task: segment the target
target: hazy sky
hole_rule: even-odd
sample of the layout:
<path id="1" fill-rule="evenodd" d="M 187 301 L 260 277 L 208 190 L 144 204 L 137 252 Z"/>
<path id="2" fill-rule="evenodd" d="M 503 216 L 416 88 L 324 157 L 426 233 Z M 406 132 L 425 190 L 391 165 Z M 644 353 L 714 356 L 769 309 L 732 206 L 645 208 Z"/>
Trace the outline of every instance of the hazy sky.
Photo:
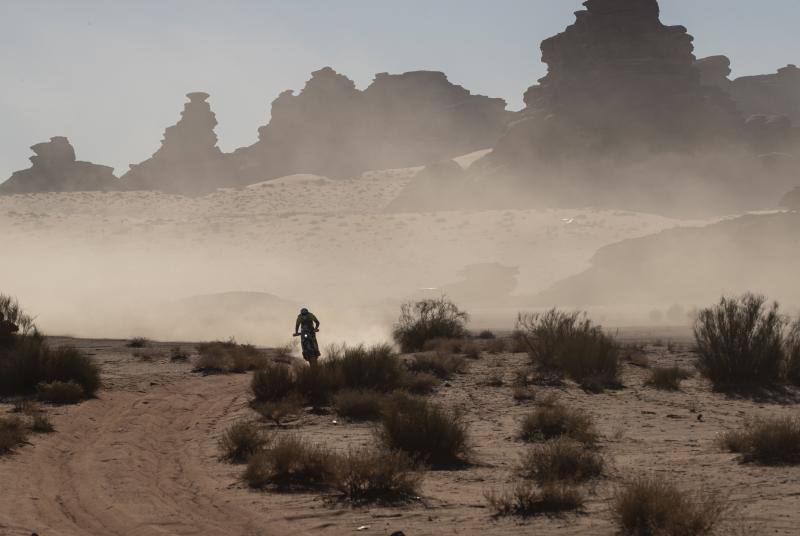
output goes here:
<path id="1" fill-rule="evenodd" d="M 258 127 L 267 121 L 270 103 L 283 89 L 300 89 L 313 70 L 329 65 L 366 87 L 376 72 L 401 72 L 420 69 L 444 70 L 452 81 L 478 93 L 505 98 L 512 109 L 520 108 L 522 92 L 544 73 L 538 48 L 541 40 L 556 33 L 572 22 L 582 0 L 225 0 L 0 0 L 0 182 L 14 170 L 28 167 L 29 146 L 55 135 L 68 135 L 81 159 L 114 166 L 121 175 L 130 163 L 148 158 L 158 147 L 165 127 L 176 122 L 188 91 L 208 91 L 220 125 L 216 128 L 223 151 L 255 142 Z M 800 40 L 796 27 L 800 17 L 799 0 L 661 0 L 664 23 L 685 25 L 696 38 L 697 56 L 724 53 L 732 58 L 735 75 L 772 72 L 788 63 L 800 63 Z"/>

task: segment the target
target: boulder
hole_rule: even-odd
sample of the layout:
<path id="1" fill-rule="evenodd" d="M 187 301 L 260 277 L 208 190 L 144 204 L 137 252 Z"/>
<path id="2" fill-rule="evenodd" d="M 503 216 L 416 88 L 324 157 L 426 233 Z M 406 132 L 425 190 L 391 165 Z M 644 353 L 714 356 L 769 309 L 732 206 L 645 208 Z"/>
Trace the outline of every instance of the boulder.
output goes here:
<path id="1" fill-rule="evenodd" d="M 105 191 L 118 189 L 118 181 L 110 167 L 77 160 L 74 149 L 66 137 L 51 137 L 49 142 L 39 143 L 30 147 L 36 156 L 31 157 L 32 167 L 25 170 L 17 171 L 5 182 L 0 185 L 0 194 L 13 194 L 47 192 L 93 191 Z"/>

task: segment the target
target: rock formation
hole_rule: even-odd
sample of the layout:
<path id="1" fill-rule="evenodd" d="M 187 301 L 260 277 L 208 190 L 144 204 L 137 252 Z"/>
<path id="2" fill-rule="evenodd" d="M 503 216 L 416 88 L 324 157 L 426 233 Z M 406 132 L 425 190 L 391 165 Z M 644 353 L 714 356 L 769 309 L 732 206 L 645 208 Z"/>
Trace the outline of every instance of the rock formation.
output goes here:
<path id="1" fill-rule="evenodd" d="M 45 192 L 89 191 L 96 190 L 106 191 L 116 189 L 118 181 L 113 173 L 113 168 L 82 161 L 77 161 L 74 149 L 66 137 L 52 137 L 49 142 L 40 143 L 30 147 L 36 156 L 31 157 L 32 167 L 16 172 L 5 182 L 0 184 L 0 194 L 11 194 Z"/>
<path id="2" fill-rule="evenodd" d="M 206 193 L 232 182 L 232 168 L 228 165 L 228 161 L 217 146 L 217 139 L 214 129 L 217 124 L 216 117 L 206 101 L 210 95 L 201 92 L 187 93 L 189 101 L 185 106 L 178 123 L 165 129 L 161 147 L 151 158 L 137 165 L 131 165 L 129 170 L 122 178 L 126 188 L 136 190 L 158 190 L 171 193 L 192 194 Z"/>
<path id="3" fill-rule="evenodd" d="M 718 87 L 726 91 L 734 100 L 746 118 L 753 115 L 774 116 L 778 115 L 788 117 L 796 127 L 800 125 L 800 68 L 792 64 L 780 69 L 774 74 L 741 77 L 730 81 L 730 60 L 724 56 L 715 56 L 698 60 L 695 65 L 699 71 L 704 84 Z"/>
<path id="4" fill-rule="evenodd" d="M 423 71 L 394 75 L 380 73 L 366 90 L 360 92 L 351 80 L 328 67 L 315 72 L 299 95 L 287 90 L 273 102 L 270 123 L 259 129 L 259 140 L 255 145 L 238 150 L 234 155 L 245 181 L 252 182 L 295 173 L 306 173 L 336 177 L 349 177 L 368 170 L 423 165 L 492 146 L 499 138 L 513 114 L 505 111 L 505 101 L 471 94 L 465 89 L 449 82 L 444 73 Z"/>
<path id="5" fill-rule="evenodd" d="M 731 99 L 718 88 L 702 85 L 698 71 L 694 68 L 693 39 L 682 26 L 664 26 L 659 19 L 660 10 L 657 0 L 586 0 L 585 9 L 576 13 L 576 22 L 562 33 L 542 42 L 542 59 L 548 66 L 548 74 L 526 92 L 524 119 L 516 123 L 496 148 L 493 160 L 509 164 L 533 157 L 539 159 L 640 149 L 650 151 L 673 150 L 736 136 L 741 119 Z"/>

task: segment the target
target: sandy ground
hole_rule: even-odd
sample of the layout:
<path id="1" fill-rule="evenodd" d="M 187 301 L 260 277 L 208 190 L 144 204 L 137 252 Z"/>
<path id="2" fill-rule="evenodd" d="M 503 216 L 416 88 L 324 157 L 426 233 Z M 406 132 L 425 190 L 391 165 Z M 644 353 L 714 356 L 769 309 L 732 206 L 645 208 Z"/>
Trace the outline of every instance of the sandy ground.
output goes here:
<path id="1" fill-rule="evenodd" d="M 602 439 L 599 447 L 608 464 L 607 476 L 588 486 L 588 499 L 583 513 L 524 521 L 492 518 L 483 493 L 506 486 L 525 445 L 514 438 L 520 421 L 532 405 L 514 403 L 510 385 L 516 370 L 525 365 L 524 354 L 484 355 L 465 372 L 433 394 L 434 401 L 466 411 L 474 449 L 473 466 L 462 470 L 427 472 L 419 501 L 399 508 L 342 506 L 320 493 L 268 493 L 251 491 L 238 480 L 243 467 L 219 462 L 217 440 L 226 427 L 239 418 L 256 416 L 247 406 L 249 375 L 202 376 L 191 372 L 191 363 L 174 364 L 168 359 L 170 343 L 141 350 L 126 348 L 123 341 L 55 340 L 56 344 L 68 342 L 87 350 L 103 367 L 105 388 L 96 399 L 75 406 L 51 408 L 57 433 L 37 436 L 13 455 L 0 459 L 0 534 L 9 536 L 50 535 L 204 535 L 373 534 L 386 535 L 401 529 L 406 535 L 473 534 L 614 535 L 607 503 L 616 486 L 629 477 L 652 473 L 673 479 L 686 488 L 714 490 L 729 496 L 733 509 L 721 534 L 796 535 L 800 524 L 800 467 L 764 467 L 740 464 L 734 455 L 721 451 L 714 442 L 721 432 L 739 426 L 746 417 L 797 413 L 797 406 L 732 399 L 711 392 L 708 384 L 696 376 L 684 382 L 681 392 L 667 393 L 644 387 L 646 370 L 626 363 L 623 390 L 597 395 L 587 394 L 572 384 L 563 388 L 540 388 L 539 393 L 554 391 L 568 405 L 585 409 L 595 417 Z M 374 442 L 371 424 L 332 423 L 336 416 L 307 414 L 277 433 L 294 433 L 342 449 Z M 624 339 L 648 337 L 647 355 L 655 365 L 692 365 L 684 332 L 622 332 Z M 484 382 L 494 373 L 501 373 L 506 385 L 489 388 Z M 669 348 L 654 340 L 673 341 Z"/>

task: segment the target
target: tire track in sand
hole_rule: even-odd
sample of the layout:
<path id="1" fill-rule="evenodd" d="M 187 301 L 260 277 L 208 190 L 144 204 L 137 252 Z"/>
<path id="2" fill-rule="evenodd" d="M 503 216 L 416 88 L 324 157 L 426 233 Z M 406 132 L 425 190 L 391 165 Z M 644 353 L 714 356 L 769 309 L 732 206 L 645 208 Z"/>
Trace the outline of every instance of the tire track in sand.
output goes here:
<path id="1" fill-rule="evenodd" d="M 298 534 L 303 532 L 297 524 L 291 525 L 277 512 L 256 508 L 247 493 L 231 493 L 229 489 L 233 483 L 223 472 L 217 459 L 216 438 L 221 425 L 245 404 L 248 375 L 193 377 L 153 388 L 144 393 L 132 391 L 108 391 L 101 393 L 101 398 L 65 409 L 66 415 L 55 418 L 57 432 L 46 436 L 34 436 L 33 444 L 0 461 L 0 535 L 14 536 L 30 534 L 68 536 L 101 535 L 105 536 L 202 535 Z"/>

